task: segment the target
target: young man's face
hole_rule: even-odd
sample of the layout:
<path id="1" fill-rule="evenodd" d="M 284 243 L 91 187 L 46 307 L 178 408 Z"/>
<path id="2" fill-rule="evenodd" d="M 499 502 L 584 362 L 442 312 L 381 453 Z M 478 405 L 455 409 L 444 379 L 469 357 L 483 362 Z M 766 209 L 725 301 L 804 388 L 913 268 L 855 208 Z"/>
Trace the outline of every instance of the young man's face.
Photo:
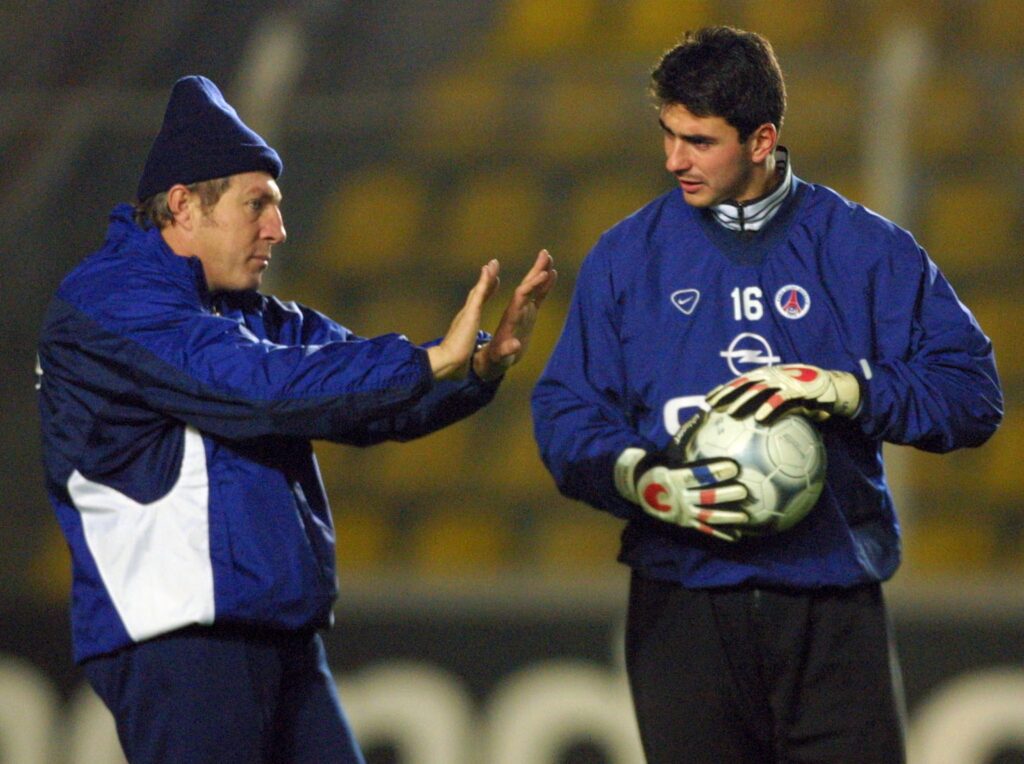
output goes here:
<path id="1" fill-rule="evenodd" d="M 740 143 L 737 129 L 720 117 L 697 117 L 680 104 L 670 104 L 661 108 L 659 122 L 663 132 L 667 170 L 677 178 L 686 202 L 695 207 L 710 207 L 726 201 L 744 201 L 754 199 L 764 193 L 765 179 L 755 171 L 756 166 L 753 158 L 758 132 L 754 132 L 746 142 Z"/>
<path id="2" fill-rule="evenodd" d="M 198 219 L 193 241 L 194 253 L 202 262 L 208 286 L 211 291 L 238 291 L 258 289 L 264 272 L 269 266 L 272 245 L 285 241 L 286 235 L 280 208 L 281 192 L 271 176 L 262 172 L 251 172 L 232 176 L 230 184 L 213 208 L 203 213 L 199 210 L 198 199 L 194 202 Z"/>

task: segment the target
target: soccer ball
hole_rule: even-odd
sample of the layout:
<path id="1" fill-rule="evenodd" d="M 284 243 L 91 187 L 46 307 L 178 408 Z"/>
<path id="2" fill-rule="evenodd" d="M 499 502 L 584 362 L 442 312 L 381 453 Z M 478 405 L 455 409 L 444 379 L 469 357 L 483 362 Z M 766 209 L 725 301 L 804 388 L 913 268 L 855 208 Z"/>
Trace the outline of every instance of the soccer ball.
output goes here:
<path id="1" fill-rule="evenodd" d="M 733 458 L 740 466 L 739 480 L 748 488 L 749 496 L 740 505 L 750 517 L 750 524 L 743 527 L 742 535 L 764 535 L 789 529 L 805 516 L 815 504 L 823 489 L 826 469 L 826 453 L 819 431 L 804 417 L 794 414 L 784 416 L 767 425 L 755 422 L 751 416 L 739 419 L 725 413 L 710 411 L 685 445 L 685 457 L 689 460 L 723 457 Z"/>

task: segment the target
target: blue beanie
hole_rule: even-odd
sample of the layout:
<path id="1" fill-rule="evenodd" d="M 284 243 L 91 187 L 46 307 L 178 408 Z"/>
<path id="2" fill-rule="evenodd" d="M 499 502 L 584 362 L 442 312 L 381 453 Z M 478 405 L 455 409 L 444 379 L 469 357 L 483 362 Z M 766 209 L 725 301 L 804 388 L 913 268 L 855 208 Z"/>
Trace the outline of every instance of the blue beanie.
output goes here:
<path id="1" fill-rule="evenodd" d="M 215 84 L 203 76 L 189 76 L 178 80 L 173 87 L 161 129 L 150 150 L 137 191 L 137 200 L 142 201 L 179 183 L 187 184 L 253 171 L 266 171 L 276 180 L 284 167 L 279 156 L 261 137 L 242 122 L 234 108 L 228 104 Z"/>

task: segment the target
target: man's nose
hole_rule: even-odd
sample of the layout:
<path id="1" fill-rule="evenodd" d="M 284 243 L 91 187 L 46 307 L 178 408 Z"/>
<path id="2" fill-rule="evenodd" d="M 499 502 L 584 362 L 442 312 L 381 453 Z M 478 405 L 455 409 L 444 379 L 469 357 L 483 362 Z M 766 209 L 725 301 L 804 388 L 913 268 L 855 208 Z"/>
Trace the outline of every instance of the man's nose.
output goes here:
<path id="1" fill-rule="evenodd" d="M 689 169 L 691 165 L 690 154 L 687 146 L 681 141 L 674 141 L 666 151 L 666 169 L 671 173 L 677 173 L 685 171 Z"/>
<path id="2" fill-rule="evenodd" d="M 263 237 L 269 239 L 275 244 L 282 243 L 286 240 L 286 231 L 283 222 L 283 217 L 279 208 L 275 207 L 268 211 L 268 216 L 264 223 Z"/>

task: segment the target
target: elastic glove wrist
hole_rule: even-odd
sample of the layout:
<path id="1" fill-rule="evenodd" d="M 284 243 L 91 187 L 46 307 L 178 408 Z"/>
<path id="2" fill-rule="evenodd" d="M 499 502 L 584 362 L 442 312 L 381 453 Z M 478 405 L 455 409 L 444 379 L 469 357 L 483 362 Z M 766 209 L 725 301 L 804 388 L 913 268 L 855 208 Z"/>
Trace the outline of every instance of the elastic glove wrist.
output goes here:
<path id="1" fill-rule="evenodd" d="M 836 401 L 834 413 L 848 418 L 853 418 L 859 413 L 861 406 L 861 392 L 859 380 L 853 373 L 839 371 L 828 371 L 836 390 Z"/>
<path id="2" fill-rule="evenodd" d="M 644 449 L 629 447 L 622 452 L 616 461 L 614 467 L 614 482 L 616 489 L 621 496 L 632 503 L 639 504 L 639 499 L 636 484 L 636 467 L 648 454 Z"/>

